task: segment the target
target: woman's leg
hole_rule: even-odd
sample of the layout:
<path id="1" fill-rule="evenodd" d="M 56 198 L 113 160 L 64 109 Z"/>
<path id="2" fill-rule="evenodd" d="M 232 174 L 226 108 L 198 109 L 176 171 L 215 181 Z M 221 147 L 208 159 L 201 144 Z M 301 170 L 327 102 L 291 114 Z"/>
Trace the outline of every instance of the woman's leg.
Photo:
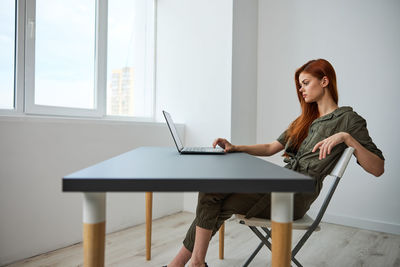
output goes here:
<path id="1" fill-rule="evenodd" d="M 199 193 L 197 204 L 196 213 L 196 217 L 190 226 L 185 238 L 183 242 L 183 246 L 175 257 L 168 265 L 168 267 L 173 267 L 177 266 L 182 267 L 189 261 L 192 256 L 192 251 L 194 251 L 195 242 L 197 244 L 197 251 L 203 253 L 197 254 L 196 258 L 206 252 L 207 252 L 208 244 L 211 238 L 209 231 L 212 233 L 215 226 L 221 205 L 224 199 L 228 197 L 231 194 L 215 194 Z M 202 228 L 197 232 L 197 227 Z M 199 257 L 202 258 L 203 256 Z"/>
<path id="2" fill-rule="evenodd" d="M 191 253 L 194 249 L 195 240 L 196 236 L 196 227 L 199 227 L 203 229 L 212 230 L 213 235 L 219 228 L 215 229 L 217 225 L 217 222 L 221 212 L 221 208 L 226 199 L 233 194 L 226 194 L 204 193 L 199 193 L 198 201 L 196 211 L 196 216 L 189 229 L 183 242 L 183 244 Z"/>
<path id="3" fill-rule="evenodd" d="M 192 255 L 192 252 L 188 250 L 185 246 L 182 246 L 182 247 L 178 253 L 174 258 L 167 266 L 170 267 L 184 267 L 186 264 L 190 259 Z"/>
<path id="4" fill-rule="evenodd" d="M 195 240 L 194 247 L 191 259 L 190 266 L 191 267 L 203 267 L 205 264 L 205 259 L 208 247 L 212 234 L 212 230 L 210 230 L 196 226 Z"/>
<path id="5" fill-rule="evenodd" d="M 188 262 L 192 255 L 192 250 L 194 253 L 195 242 L 197 245 L 196 260 L 203 261 L 204 263 L 205 253 L 206 253 L 211 236 L 215 227 L 219 212 L 224 201 L 230 194 L 217 194 L 199 193 L 196 211 L 196 216 L 189 229 L 183 242 L 183 246 L 173 260 L 168 265 L 168 267 L 173 267 L 178 266 L 183 267 Z M 203 260 L 199 259 L 203 257 Z"/>
<path id="6" fill-rule="evenodd" d="M 168 266 L 184 266 L 191 257 L 187 256 L 193 252 L 192 259 L 193 263 L 204 263 L 206 253 L 210 239 L 219 229 L 225 220 L 230 218 L 234 213 L 245 214 L 266 194 L 211 194 L 199 193 L 198 204 L 196 211 L 196 218 L 192 223 L 183 242 L 184 245 L 174 259 Z M 269 214 L 266 210 L 262 213 Z M 269 206 L 267 202 L 265 206 Z M 195 246 L 198 249 L 195 251 Z"/>

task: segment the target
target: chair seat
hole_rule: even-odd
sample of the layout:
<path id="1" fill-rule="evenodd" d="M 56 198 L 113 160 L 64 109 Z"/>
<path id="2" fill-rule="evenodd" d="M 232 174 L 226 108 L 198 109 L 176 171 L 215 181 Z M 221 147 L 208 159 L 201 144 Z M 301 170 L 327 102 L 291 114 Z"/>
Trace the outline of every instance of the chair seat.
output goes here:
<path id="1" fill-rule="evenodd" d="M 271 227 L 271 220 L 260 218 L 253 217 L 248 219 L 249 218 L 245 218 L 245 215 L 239 214 L 234 214 L 235 218 L 234 218 L 238 223 L 243 224 L 248 226 L 261 227 Z M 292 225 L 292 229 L 302 230 L 306 230 L 311 226 L 314 221 L 313 219 L 306 214 L 301 219 L 295 220 L 293 221 Z M 313 231 L 318 231 L 320 230 L 320 226 L 318 225 L 316 229 Z"/>

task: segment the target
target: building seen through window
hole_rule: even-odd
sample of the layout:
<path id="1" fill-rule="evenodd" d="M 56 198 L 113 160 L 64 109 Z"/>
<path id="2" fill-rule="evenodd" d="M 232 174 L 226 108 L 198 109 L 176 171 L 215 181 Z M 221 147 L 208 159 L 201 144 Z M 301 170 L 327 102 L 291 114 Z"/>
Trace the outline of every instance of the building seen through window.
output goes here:
<path id="1" fill-rule="evenodd" d="M 110 95 L 108 97 L 108 115 L 119 115 L 134 116 L 134 69 L 131 67 L 124 67 L 124 68 L 112 70 L 111 81 L 109 85 L 109 91 Z"/>
<path id="2" fill-rule="evenodd" d="M 151 117 L 153 110 L 153 81 L 152 70 L 154 62 L 153 55 L 154 33 L 152 29 L 154 17 L 154 2 L 146 0 L 119 0 L 121 1 L 110 0 L 108 3 L 107 58 L 107 115 L 118 116 L 141 117 Z"/>

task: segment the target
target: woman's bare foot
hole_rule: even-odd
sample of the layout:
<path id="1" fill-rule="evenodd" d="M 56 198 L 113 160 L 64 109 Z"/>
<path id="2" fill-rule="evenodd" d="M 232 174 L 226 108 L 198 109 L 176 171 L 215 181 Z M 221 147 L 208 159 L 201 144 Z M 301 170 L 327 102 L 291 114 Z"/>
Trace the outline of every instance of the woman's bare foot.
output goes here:
<path id="1" fill-rule="evenodd" d="M 190 262 L 190 267 L 208 267 L 207 263 L 203 262 L 203 263 L 198 262 L 194 262 L 192 259 Z"/>

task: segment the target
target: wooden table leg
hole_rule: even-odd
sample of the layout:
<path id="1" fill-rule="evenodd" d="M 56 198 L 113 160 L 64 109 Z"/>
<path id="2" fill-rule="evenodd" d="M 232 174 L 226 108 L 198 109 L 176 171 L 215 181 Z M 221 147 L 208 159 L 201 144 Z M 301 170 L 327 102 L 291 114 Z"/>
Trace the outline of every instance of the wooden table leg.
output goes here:
<path id="1" fill-rule="evenodd" d="M 146 205 L 146 260 L 151 260 L 151 240 L 152 222 L 152 205 L 153 193 L 151 192 L 147 192 L 145 193 Z"/>
<path id="2" fill-rule="evenodd" d="M 291 250 L 292 232 L 293 210 L 293 193 L 271 193 L 271 200 L 272 242 L 272 267 L 287 267 L 291 266 Z"/>
<path id="3" fill-rule="evenodd" d="M 221 226 L 219 230 L 219 259 L 224 259 L 224 239 L 225 225 L 225 221 Z"/>
<path id="4" fill-rule="evenodd" d="M 106 200 L 106 193 L 84 193 L 83 210 L 83 237 L 84 259 L 84 267 L 104 267 L 105 249 L 105 214 L 106 210 L 105 206 Z"/>

